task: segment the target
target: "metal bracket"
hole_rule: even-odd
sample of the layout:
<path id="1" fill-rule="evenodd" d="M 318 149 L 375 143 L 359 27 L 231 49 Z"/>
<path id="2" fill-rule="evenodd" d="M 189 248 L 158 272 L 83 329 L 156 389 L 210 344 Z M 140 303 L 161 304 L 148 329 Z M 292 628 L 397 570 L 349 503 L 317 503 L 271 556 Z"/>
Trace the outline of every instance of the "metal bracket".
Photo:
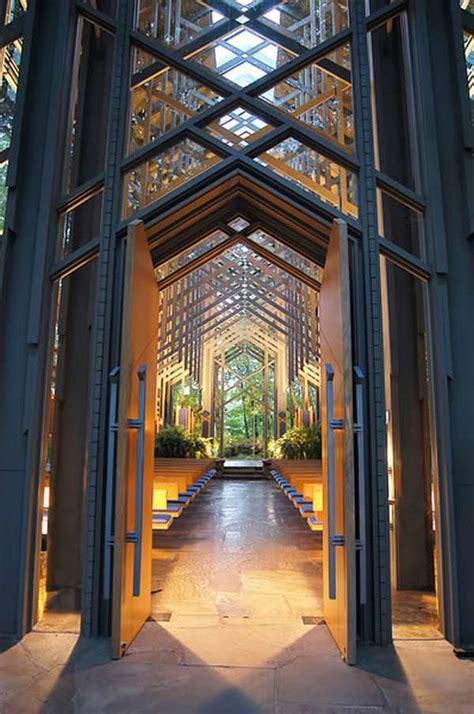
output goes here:
<path id="1" fill-rule="evenodd" d="M 336 599 L 336 547 L 344 546 L 345 542 L 344 535 L 339 534 L 335 534 L 335 493 L 336 487 L 335 478 L 335 455 L 334 432 L 345 428 L 343 420 L 334 418 L 334 370 L 331 363 L 325 364 L 326 384 L 326 407 L 327 429 L 327 458 L 328 480 L 328 493 L 327 497 L 328 511 L 327 517 L 329 550 L 328 559 L 328 579 L 329 599 Z"/>
<path id="2" fill-rule="evenodd" d="M 359 600 L 360 604 L 366 604 L 367 600 L 367 557 L 365 536 L 366 534 L 366 481 L 365 458 L 365 436 L 364 413 L 364 400 L 365 376 L 364 372 L 358 365 L 353 368 L 354 374 L 355 396 L 354 400 L 355 404 L 354 432 L 357 446 L 357 473 L 358 495 L 358 524 L 359 538 L 356 542 L 356 549 L 359 554 Z"/>

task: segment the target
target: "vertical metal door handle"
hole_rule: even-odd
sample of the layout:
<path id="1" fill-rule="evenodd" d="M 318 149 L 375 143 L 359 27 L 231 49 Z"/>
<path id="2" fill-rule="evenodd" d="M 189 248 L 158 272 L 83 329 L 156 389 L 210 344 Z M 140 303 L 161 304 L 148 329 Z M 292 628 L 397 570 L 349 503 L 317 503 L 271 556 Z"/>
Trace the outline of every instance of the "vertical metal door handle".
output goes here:
<path id="1" fill-rule="evenodd" d="M 355 365 L 354 370 L 355 396 L 355 418 L 354 429 L 357 445 L 357 467 L 358 489 L 358 521 L 359 537 L 356 543 L 356 547 L 359 553 L 359 600 L 361 604 L 366 604 L 367 598 L 366 575 L 367 571 L 366 532 L 366 487 L 365 454 L 364 411 L 364 401 L 365 375 L 363 370 L 359 367 Z"/>
<path id="2" fill-rule="evenodd" d="M 327 530 L 328 546 L 328 579 L 329 599 L 336 599 L 336 546 L 344 545 L 344 535 L 336 535 L 335 532 L 335 497 L 336 493 L 335 470 L 335 454 L 334 431 L 343 429 L 343 420 L 334 418 L 334 369 L 330 363 L 325 363 L 326 383 L 326 417 L 328 485 L 327 504 L 328 508 L 327 521 L 328 526 Z"/>
<path id="3" fill-rule="evenodd" d="M 103 600 L 109 600 L 111 593 L 111 569 L 113 538 L 113 506 L 114 484 L 116 440 L 117 434 L 117 411 L 119 378 L 120 368 L 116 367 L 109 373 L 110 389 L 110 394 L 108 424 L 108 438 L 107 461 L 105 492 L 105 512 L 104 527 L 105 531 L 104 546 Z"/>
<path id="4" fill-rule="evenodd" d="M 128 419 L 128 428 L 138 430 L 137 443 L 136 467 L 135 510 L 135 530 L 126 534 L 126 541 L 134 544 L 133 596 L 139 597 L 141 589 L 141 567 L 143 520 L 143 497 L 144 475 L 145 438 L 146 385 L 146 379 L 147 365 L 142 365 L 137 372 L 139 383 L 138 410 L 138 419 Z"/>

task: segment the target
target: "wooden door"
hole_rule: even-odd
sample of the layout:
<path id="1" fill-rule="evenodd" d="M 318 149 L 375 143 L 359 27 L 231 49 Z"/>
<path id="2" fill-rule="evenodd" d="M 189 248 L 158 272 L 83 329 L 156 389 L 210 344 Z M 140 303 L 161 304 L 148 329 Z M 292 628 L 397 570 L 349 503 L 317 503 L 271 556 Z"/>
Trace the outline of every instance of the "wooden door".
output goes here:
<path id="1" fill-rule="evenodd" d="M 323 481 L 325 524 L 323 535 L 323 557 L 324 617 L 334 639 L 347 663 L 354 664 L 356 660 L 356 565 L 353 420 L 353 377 L 351 327 L 351 307 L 347 226 L 342 220 L 336 220 L 333 224 L 329 243 L 320 295 L 320 319 L 322 398 Z"/>
<path id="2" fill-rule="evenodd" d="M 152 498 L 156 397 L 156 370 L 158 307 L 158 289 L 143 224 L 135 221 L 129 226 L 126 243 L 120 362 L 115 493 L 114 547 L 112 593 L 112 657 L 117 658 L 122 656 L 150 614 L 151 601 Z"/>

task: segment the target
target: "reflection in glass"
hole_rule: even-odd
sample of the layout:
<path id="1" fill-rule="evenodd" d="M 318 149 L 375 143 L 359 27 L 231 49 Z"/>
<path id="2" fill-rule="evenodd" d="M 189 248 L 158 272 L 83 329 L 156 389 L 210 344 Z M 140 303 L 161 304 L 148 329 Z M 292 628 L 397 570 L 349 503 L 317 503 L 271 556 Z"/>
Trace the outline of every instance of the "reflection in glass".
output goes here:
<path id="1" fill-rule="evenodd" d="M 388 481 L 390 516 L 391 573 L 393 596 L 393 620 L 395 636 L 405 636 L 408 629 L 409 636 L 436 636 L 438 624 L 436 596 L 435 535 L 435 497 L 433 449 L 432 384 L 427 284 L 381 256 L 381 295 L 382 309 Z"/>
<path id="2" fill-rule="evenodd" d="M 175 271 L 191 262 L 212 248 L 227 240 L 229 236 L 223 230 L 217 230 L 212 233 L 183 251 L 176 256 L 165 262 L 159 265 L 155 272 L 158 281 L 174 273 Z"/>
<path id="3" fill-rule="evenodd" d="M 351 48 L 349 43 L 343 45 L 314 63 L 306 66 L 286 78 L 262 94 L 262 98 L 276 106 L 280 109 L 291 114 L 323 136 L 336 142 L 346 148 L 352 148 L 354 141 L 354 127 L 351 76 Z"/>
<path id="4" fill-rule="evenodd" d="M 266 12 L 262 18 L 263 22 L 283 33 L 293 40 L 296 40 L 306 47 L 310 48 L 346 29 L 349 24 L 348 0 L 325 0 L 315 3 L 311 0 L 285 0 Z"/>
<path id="5" fill-rule="evenodd" d="M 18 39 L 0 50 L 0 76 L 1 80 L 0 91 L 0 153 L 10 147 L 12 135 L 16 100 L 17 94 L 23 43 L 22 37 Z"/>
<path id="6" fill-rule="evenodd" d="M 149 204 L 200 174 L 219 162 L 221 158 L 209 149 L 194 141 L 186 138 L 128 172 L 125 176 L 125 190 L 123 210 L 124 217 L 128 216 L 140 208 Z"/>
<path id="7" fill-rule="evenodd" d="M 102 212 L 103 196 L 102 191 L 74 209 L 63 214 L 60 219 L 60 223 L 57 258 L 60 259 L 97 237 L 100 233 Z"/>
<path id="8" fill-rule="evenodd" d="M 468 91 L 471 107 L 471 119 L 474 125 L 474 35 L 464 31 L 464 45 L 467 79 Z"/>
<path id="9" fill-rule="evenodd" d="M 269 123 L 251 111 L 239 106 L 229 111 L 224 115 L 217 118 L 205 127 L 207 131 L 227 145 L 238 148 L 242 148 L 246 146 L 250 143 L 257 140 L 274 128 Z"/>
<path id="10" fill-rule="evenodd" d="M 411 88 L 413 84 L 410 74 L 410 65 L 408 39 L 408 29 L 405 13 L 396 17 L 369 33 L 369 48 L 372 61 L 371 71 L 372 81 L 374 139 L 376 151 L 376 168 L 412 189 L 417 190 L 415 177 L 417 170 L 413 107 Z"/>
<path id="11" fill-rule="evenodd" d="M 269 167 L 285 178 L 297 184 L 305 190 L 317 195 L 321 200 L 338 208 L 343 212 L 356 218 L 358 214 L 357 197 L 357 180 L 354 173 L 294 138 L 290 137 L 259 156 L 257 160 L 264 165 Z"/>
<path id="12" fill-rule="evenodd" d="M 294 54 L 254 31 L 244 27 L 239 27 L 190 56 L 189 58 L 199 63 L 241 87 L 244 87 L 265 76 L 294 58 Z"/>
<path id="13" fill-rule="evenodd" d="M 79 47 L 74 68 L 71 98 L 71 121 L 69 145 L 66 160 L 66 192 L 94 177 L 104 169 L 104 165 L 108 131 L 109 108 L 114 49 L 114 37 L 102 28 L 83 18 L 79 18 L 78 33 L 79 39 L 78 43 Z"/>
<path id="14" fill-rule="evenodd" d="M 25 13 L 28 8 L 28 0 L 7 0 L 5 14 L 5 23 L 9 23 L 25 14 Z"/>
<path id="15" fill-rule="evenodd" d="M 386 239 L 391 241 L 403 249 L 416 255 L 423 258 L 422 227 L 422 214 L 393 197 L 380 189 L 377 189 L 378 227 L 379 235 Z"/>
<path id="16" fill-rule="evenodd" d="M 91 395 L 90 380 L 92 371 L 93 341 L 97 267 L 95 260 L 57 282 L 54 287 L 53 317 L 50 332 L 50 354 L 45 389 L 45 409 L 43 425 L 41 475 L 38 498 L 42 538 L 38 555 L 39 585 L 36 619 L 51 629 L 51 624 L 72 632 L 79 632 L 82 591 L 82 545 L 80 536 L 84 522 L 84 495 L 86 491 L 87 473 L 88 433 Z"/>
<path id="17" fill-rule="evenodd" d="M 172 0 L 137 0 L 136 7 L 135 28 L 147 35 L 174 47 L 178 47 L 194 39 L 203 33 L 216 23 L 223 19 L 223 15 L 209 6 L 205 2 L 192 0 L 183 0 L 179 2 Z"/>
<path id="18" fill-rule="evenodd" d="M 129 146 L 129 152 L 142 148 L 162 135 L 182 124 L 197 113 L 219 102 L 221 98 L 217 93 L 199 81 L 192 78 L 172 67 L 165 67 L 141 84 L 132 88 L 130 101 Z"/>
<path id="19" fill-rule="evenodd" d="M 8 189 L 7 188 L 7 181 L 8 161 L 3 161 L 0 165 L 0 236 L 3 234 L 5 225 L 6 206 Z M 1 244 L 0 246 L 0 253 L 1 251 Z"/>
<path id="20" fill-rule="evenodd" d="M 460 7 L 465 10 L 471 13 L 472 14 L 474 14 L 474 0 L 459 0 Z"/>

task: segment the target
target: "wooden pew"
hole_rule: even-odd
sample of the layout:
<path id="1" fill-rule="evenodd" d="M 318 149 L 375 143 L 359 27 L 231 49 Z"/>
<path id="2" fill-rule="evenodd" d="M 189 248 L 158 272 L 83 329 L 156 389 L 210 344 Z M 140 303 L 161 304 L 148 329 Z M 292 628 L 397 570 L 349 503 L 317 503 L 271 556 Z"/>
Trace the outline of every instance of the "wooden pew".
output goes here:
<path id="1" fill-rule="evenodd" d="M 204 476 L 214 467 L 214 459 L 155 458 L 154 467 L 153 512 L 153 527 L 160 529 L 171 526 L 168 521 L 164 522 L 165 515 L 175 519 L 180 516 L 183 510 L 211 477 Z"/>
<path id="2" fill-rule="evenodd" d="M 322 462 L 315 460 L 300 461 L 286 460 L 271 460 L 270 471 L 275 470 L 283 476 L 291 487 L 284 486 L 285 492 L 303 517 L 308 519 L 308 525 L 312 530 L 321 531 L 323 527 L 323 500 L 322 477 Z"/>

